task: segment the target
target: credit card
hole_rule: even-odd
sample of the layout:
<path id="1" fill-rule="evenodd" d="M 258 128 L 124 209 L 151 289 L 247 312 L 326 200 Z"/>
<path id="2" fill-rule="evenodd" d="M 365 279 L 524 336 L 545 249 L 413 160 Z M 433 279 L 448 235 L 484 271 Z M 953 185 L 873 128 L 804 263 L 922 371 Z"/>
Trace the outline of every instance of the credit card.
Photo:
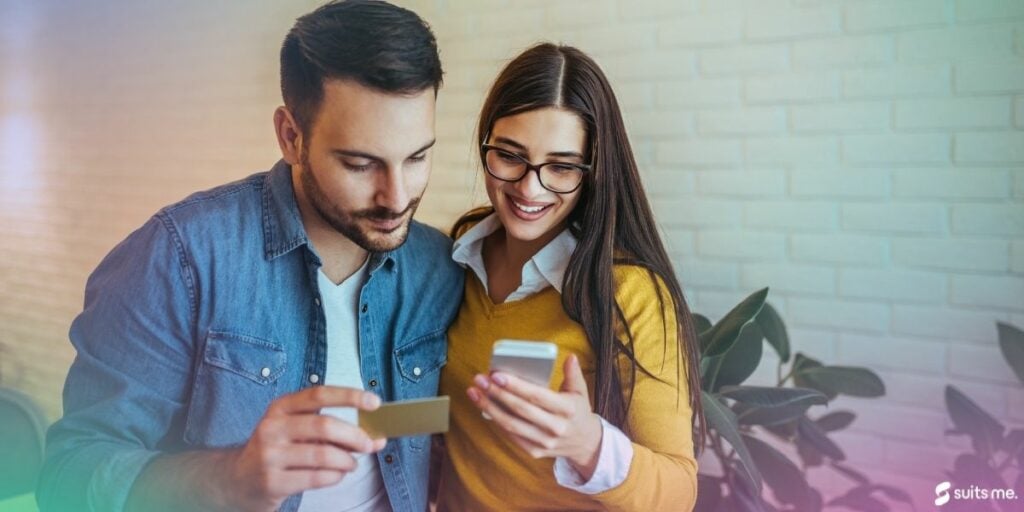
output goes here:
<path id="1" fill-rule="evenodd" d="M 358 415 L 358 425 L 372 438 L 389 438 L 440 433 L 447 432 L 449 425 L 449 396 L 427 398 L 398 401 L 382 404 L 376 411 L 367 411 L 359 410 Z"/>

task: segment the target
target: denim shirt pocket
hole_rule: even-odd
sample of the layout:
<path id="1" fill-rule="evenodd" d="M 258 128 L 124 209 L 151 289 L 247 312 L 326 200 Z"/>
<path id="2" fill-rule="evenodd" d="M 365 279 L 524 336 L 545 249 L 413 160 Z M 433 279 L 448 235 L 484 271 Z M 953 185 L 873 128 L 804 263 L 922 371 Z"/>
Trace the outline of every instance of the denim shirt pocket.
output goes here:
<path id="1" fill-rule="evenodd" d="M 278 389 L 279 379 L 287 370 L 287 355 L 282 345 L 249 335 L 211 329 L 208 333 L 202 356 L 197 369 L 185 427 L 185 442 L 202 447 L 217 447 L 238 444 L 246 441 L 271 402 L 280 393 Z"/>
<path id="2" fill-rule="evenodd" d="M 441 329 L 416 338 L 395 350 L 395 358 L 400 373 L 404 380 L 399 386 L 402 390 L 403 398 L 413 398 L 437 395 L 436 384 L 439 376 L 438 372 L 447 362 L 447 346 L 446 329 Z M 428 386 L 433 383 L 433 387 Z"/>
<path id="3" fill-rule="evenodd" d="M 418 337 L 396 349 L 394 353 L 398 371 L 400 377 L 396 387 L 398 394 L 395 399 L 410 399 L 437 396 L 441 368 L 447 363 L 447 329 L 441 329 Z M 417 451 L 421 451 L 429 442 L 429 436 L 418 436 L 409 438 L 411 447 Z"/>

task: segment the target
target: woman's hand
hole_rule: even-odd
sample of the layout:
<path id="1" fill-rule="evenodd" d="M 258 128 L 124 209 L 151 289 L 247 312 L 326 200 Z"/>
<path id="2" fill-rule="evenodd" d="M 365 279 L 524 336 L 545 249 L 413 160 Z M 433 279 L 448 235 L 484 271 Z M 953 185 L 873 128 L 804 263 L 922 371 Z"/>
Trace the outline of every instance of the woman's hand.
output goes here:
<path id="1" fill-rule="evenodd" d="M 602 439 L 602 425 L 599 416 L 592 412 L 586 383 L 576 356 L 571 354 L 564 363 L 564 380 L 558 392 L 503 372 L 494 372 L 490 377 L 480 374 L 474 377 L 474 385 L 467 390 L 468 397 L 518 445 L 533 457 L 565 457 L 585 481 L 590 480 L 598 461 Z"/>

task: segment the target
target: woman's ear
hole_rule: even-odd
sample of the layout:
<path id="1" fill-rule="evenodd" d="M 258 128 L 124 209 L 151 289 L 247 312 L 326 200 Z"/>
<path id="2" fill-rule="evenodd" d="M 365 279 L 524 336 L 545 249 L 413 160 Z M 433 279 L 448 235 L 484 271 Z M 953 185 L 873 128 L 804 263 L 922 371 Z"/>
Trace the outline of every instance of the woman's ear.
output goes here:
<path id="1" fill-rule="evenodd" d="M 286 107 L 280 106 L 275 110 L 274 117 L 274 125 L 277 138 L 282 154 L 283 159 L 290 164 L 295 165 L 299 164 L 301 160 L 302 138 L 302 133 L 300 128 L 294 117 Z"/>

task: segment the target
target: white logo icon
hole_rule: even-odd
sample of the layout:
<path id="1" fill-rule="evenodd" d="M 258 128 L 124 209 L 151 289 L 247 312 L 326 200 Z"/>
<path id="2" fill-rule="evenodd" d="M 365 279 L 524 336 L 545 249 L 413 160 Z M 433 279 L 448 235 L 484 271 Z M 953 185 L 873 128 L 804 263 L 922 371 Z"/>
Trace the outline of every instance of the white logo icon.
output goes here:
<path id="1" fill-rule="evenodd" d="M 935 500 L 935 505 L 940 506 L 944 505 L 950 501 L 950 495 L 948 491 L 951 486 L 950 482 L 946 481 L 941 483 L 936 486 L 935 491 L 937 497 Z"/>

